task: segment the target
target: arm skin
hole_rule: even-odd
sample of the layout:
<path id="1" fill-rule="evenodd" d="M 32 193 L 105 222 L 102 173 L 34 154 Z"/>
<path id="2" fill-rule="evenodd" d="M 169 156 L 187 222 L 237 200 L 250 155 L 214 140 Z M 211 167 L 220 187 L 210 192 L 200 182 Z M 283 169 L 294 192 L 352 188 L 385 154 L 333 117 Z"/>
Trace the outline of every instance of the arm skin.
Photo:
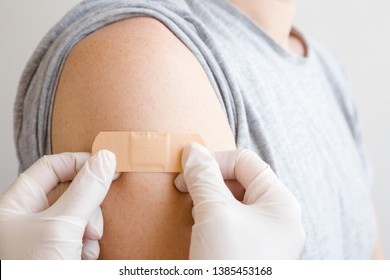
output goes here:
<path id="1" fill-rule="evenodd" d="M 235 143 L 228 123 L 205 72 L 195 57 L 167 27 L 155 19 L 144 17 L 138 17 L 121 21 L 105 27 L 91 34 L 74 47 L 66 61 L 57 90 L 52 119 L 52 153 L 79 151 L 90 151 L 95 136 L 101 131 L 171 131 L 199 133 L 203 138 L 207 147 L 214 151 L 235 149 Z M 193 222 L 191 214 L 192 202 L 188 194 L 183 194 L 176 190 L 173 183 L 176 174 L 150 173 L 124 173 L 112 186 L 102 205 L 104 220 L 104 235 L 101 241 L 101 259 L 188 259 L 191 229 Z"/>

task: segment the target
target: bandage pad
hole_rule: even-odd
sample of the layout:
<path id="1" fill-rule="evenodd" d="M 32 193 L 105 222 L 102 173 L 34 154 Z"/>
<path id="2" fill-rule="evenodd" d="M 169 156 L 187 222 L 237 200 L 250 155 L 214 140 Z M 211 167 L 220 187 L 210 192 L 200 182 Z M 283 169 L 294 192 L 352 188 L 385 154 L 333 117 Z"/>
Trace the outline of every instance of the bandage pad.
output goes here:
<path id="1" fill-rule="evenodd" d="M 183 133 L 153 132 L 100 132 L 95 139 L 93 144 L 92 151 L 93 154 L 102 149 L 109 150 L 116 155 L 116 172 L 168 172 L 177 173 L 182 172 L 181 159 L 183 150 L 185 146 L 192 142 L 196 142 L 202 145 L 205 145 L 199 134 Z"/>

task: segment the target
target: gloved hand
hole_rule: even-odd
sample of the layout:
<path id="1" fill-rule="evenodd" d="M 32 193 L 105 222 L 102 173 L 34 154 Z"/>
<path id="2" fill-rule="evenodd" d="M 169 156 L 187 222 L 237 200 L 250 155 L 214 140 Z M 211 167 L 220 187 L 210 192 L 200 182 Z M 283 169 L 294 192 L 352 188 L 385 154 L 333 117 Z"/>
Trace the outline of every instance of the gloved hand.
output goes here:
<path id="1" fill-rule="evenodd" d="M 301 211 L 299 203 L 280 180 L 276 176 L 268 164 L 263 161 L 254 153 L 248 150 L 215 153 L 215 157 L 205 148 L 198 144 L 193 143 L 184 150 L 182 160 L 183 172 L 175 180 L 176 187 L 183 192 L 188 191 L 192 198 L 194 206 L 192 212 L 195 223 L 192 229 L 190 252 L 190 259 L 297 259 L 303 247 L 305 235 L 301 220 Z M 246 189 L 243 202 L 236 200 L 225 184 L 224 180 L 236 180 Z"/>
<path id="2" fill-rule="evenodd" d="M 46 156 L 40 159 L 16 179 L 12 186 L 0 197 L 0 259 L 97 259 L 100 250 L 98 242 L 103 232 L 103 219 L 100 206 L 107 193 L 115 174 L 115 155 L 108 151 L 101 151 L 90 158 L 90 153 L 68 153 Z M 47 194 L 60 182 L 70 181 L 74 179 L 67 191 L 50 208 L 47 199 Z"/>

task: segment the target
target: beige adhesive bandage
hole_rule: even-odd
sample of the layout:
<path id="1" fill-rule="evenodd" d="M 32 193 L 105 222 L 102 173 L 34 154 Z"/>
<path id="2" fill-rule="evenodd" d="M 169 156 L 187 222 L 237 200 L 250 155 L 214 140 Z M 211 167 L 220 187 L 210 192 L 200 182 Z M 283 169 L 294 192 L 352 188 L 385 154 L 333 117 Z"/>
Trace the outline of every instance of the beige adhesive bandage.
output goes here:
<path id="1" fill-rule="evenodd" d="M 196 142 L 200 144 L 204 145 L 202 138 L 198 134 L 180 133 L 156 132 L 100 132 L 95 139 L 93 144 L 92 151 L 93 154 L 100 150 L 104 149 L 112 151 L 116 156 L 117 165 L 116 172 L 173 172 L 175 173 L 182 172 L 181 159 L 183 150 L 185 146 L 192 142 Z"/>

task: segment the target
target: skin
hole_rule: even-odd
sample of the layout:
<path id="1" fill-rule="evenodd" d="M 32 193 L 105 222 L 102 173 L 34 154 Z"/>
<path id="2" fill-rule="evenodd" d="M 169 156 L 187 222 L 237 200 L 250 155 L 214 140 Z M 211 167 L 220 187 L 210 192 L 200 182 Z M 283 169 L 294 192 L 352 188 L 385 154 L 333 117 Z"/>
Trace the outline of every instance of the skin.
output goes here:
<path id="1" fill-rule="evenodd" d="M 95 32 L 80 42 L 72 51 L 67 60 L 60 78 L 54 106 L 52 128 L 52 146 L 54 154 L 66 151 L 90 151 L 94 139 L 99 131 L 174 131 L 198 133 L 202 136 L 208 148 L 215 151 L 235 149 L 235 143 L 227 121 L 210 83 L 202 67 L 193 55 L 163 24 L 151 18 L 140 17 L 125 20 L 105 27 Z M 101 259 L 188 259 L 191 229 L 193 222 L 191 213 L 192 202 L 188 194 L 180 193 L 174 186 L 173 181 L 177 174 L 147 173 L 125 173 L 113 183 L 107 196 L 102 205 L 104 220 L 104 235 L 101 241 Z"/>
<path id="2" fill-rule="evenodd" d="M 93 140 L 99 131 L 175 131 L 199 133 L 210 150 L 228 150 L 235 149 L 235 143 L 225 116 L 208 79 L 201 66 L 194 56 L 163 24 L 151 18 L 140 17 L 124 20 L 107 26 L 93 33 L 84 39 L 71 51 L 59 80 L 53 112 L 52 129 L 52 148 L 54 153 L 78 151 L 91 151 Z M 188 259 L 191 229 L 193 222 L 191 214 L 192 202 L 188 194 L 183 194 L 177 191 L 173 184 L 176 174 L 148 173 L 123 173 L 121 178 L 114 182 L 102 206 L 104 218 L 104 235 L 101 241 L 101 259 Z M 270 36 L 284 48 L 298 55 L 304 56 L 306 52 L 305 44 L 291 32 L 296 4 L 294 0 L 230 0 L 230 2 L 263 28 Z M 242 189 L 238 186 L 230 187 L 239 199 L 242 195 Z M 59 193 L 58 189 L 53 192 L 51 201 L 55 201 Z"/>

